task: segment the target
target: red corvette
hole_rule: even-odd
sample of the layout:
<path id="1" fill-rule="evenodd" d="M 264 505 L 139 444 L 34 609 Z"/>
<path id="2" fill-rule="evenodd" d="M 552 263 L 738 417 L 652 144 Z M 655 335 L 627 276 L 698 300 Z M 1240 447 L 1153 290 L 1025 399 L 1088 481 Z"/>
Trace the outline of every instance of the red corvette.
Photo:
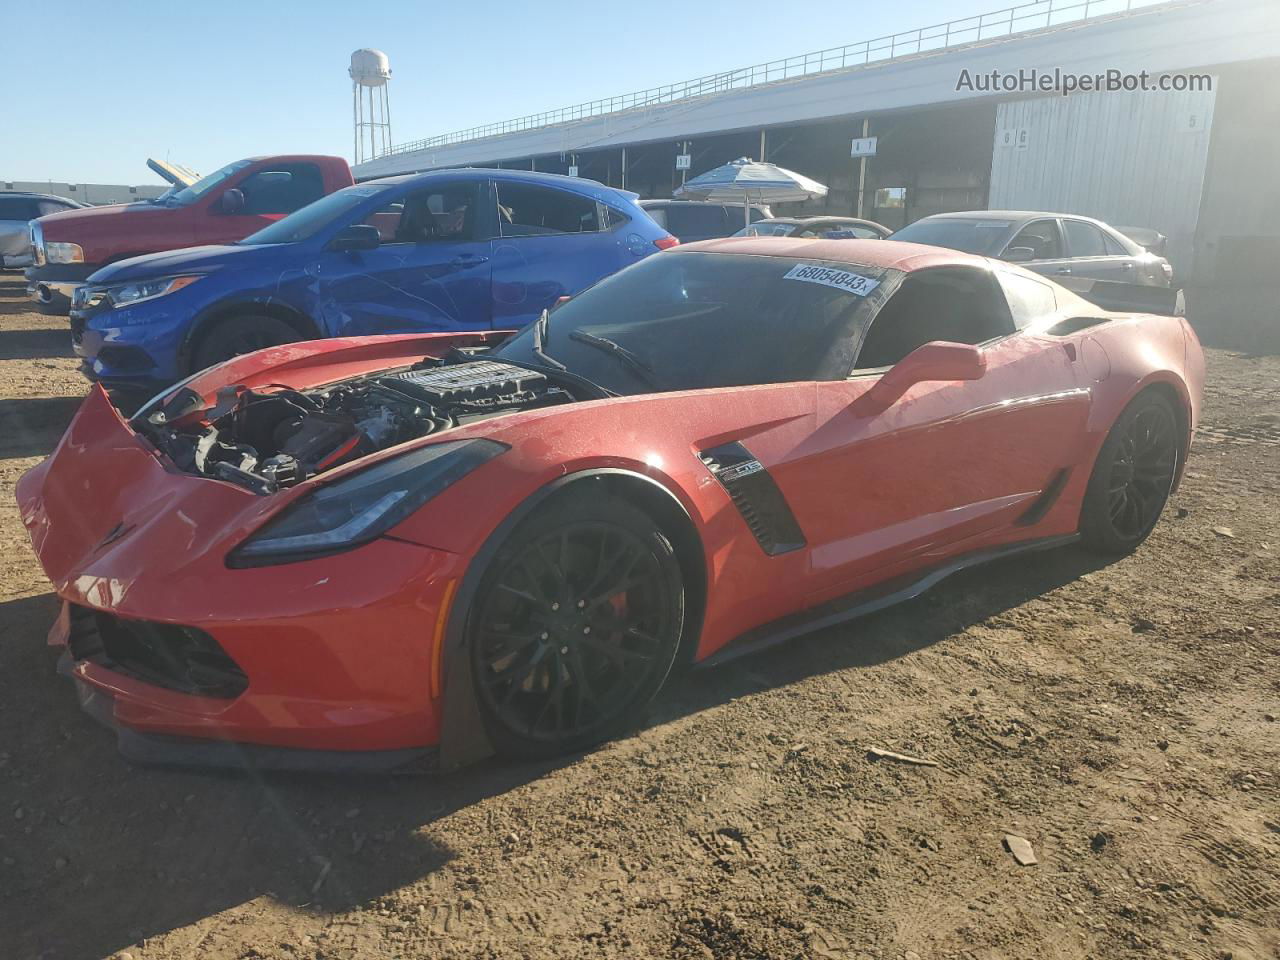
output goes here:
<path id="1" fill-rule="evenodd" d="M 87 708 L 115 728 L 122 753 L 139 761 L 371 769 L 424 761 L 448 767 L 492 752 L 524 758 L 580 749 L 626 728 L 679 662 L 714 661 L 912 596 L 953 570 L 988 558 L 1080 540 L 1102 552 L 1129 552 L 1147 537 L 1177 483 L 1199 414 L 1204 359 L 1192 330 L 1181 317 L 1108 313 L 1021 268 L 951 251 L 886 241 L 743 238 L 683 246 L 617 273 L 514 336 L 494 332 L 329 340 L 274 347 L 227 361 L 167 390 L 127 421 L 95 387 L 51 457 L 22 478 L 17 497 L 35 549 L 64 606 L 50 635 Z"/>

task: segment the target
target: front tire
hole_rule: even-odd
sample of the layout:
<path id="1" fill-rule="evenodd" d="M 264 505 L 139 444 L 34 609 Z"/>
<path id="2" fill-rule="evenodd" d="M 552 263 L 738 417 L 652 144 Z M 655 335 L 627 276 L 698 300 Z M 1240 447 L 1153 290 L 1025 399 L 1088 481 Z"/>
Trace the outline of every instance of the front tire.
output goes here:
<path id="1" fill-rule="evenodd" d="M 213 327 L 201 337 L 192 353 L 191 371 L 195 372 L 237 356 L 268 347 L 294 342 L 300 339 L 297 331 L 287 323 L 275 317 L 249 314 L 237 316 L 217 321 Z"/>
<path id="2" fill-rule="evenodd" d="M 565 493 L 522 523 L 501 547 L 483 577 L 467 621 L 467 642 L 477 698 L 489 737 L 498 753 L 516 759 L 538 759 L 580 750 L 615 735 L 631 723 L 663 684 L 674 662 L 683 626 L 685 594 L 679 563 L 667 538 L 649 516 L 619 498 L 593 493 L 584 497 Z"/>
<path id="3" fill-rule="evenodd" d="M 1160 392 L 1149 390 L 1140 394 L 1124 409 L 1104 441 L 1088 485 L 1081 514 L 1080 531 L 1085 545 L 1099 553 L 1124 554 L 1136 549 L 1150 534 L 1161 514 L 1171 492 L 1183 452 L 1182 431 L 1172 403 Z"/>

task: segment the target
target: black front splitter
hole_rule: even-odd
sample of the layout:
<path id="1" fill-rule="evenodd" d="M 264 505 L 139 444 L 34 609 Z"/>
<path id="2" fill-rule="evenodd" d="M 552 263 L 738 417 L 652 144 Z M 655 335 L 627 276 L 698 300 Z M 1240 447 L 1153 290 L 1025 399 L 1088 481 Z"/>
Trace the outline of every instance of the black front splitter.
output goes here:
<path id="1" fill-rule="evenodd" d="M 432 773 L 438 771 L 438 751 L 435 747 L 379 751 L 353 751 L 317 750 L 249 744 L 232 741 L 144 734 L 121 725 L 114 720 L 114 697 L 84 681 L 73 674 L 74 659 L 65 651 L 58 664 L 59 672 L 73 680 L 81 707 L 88 715 L 115 733 L 119 753 L 130 762 L 145 766 L 248 772 L 267 772 L 356 775 L 363 774 L 413 774 Z"/>

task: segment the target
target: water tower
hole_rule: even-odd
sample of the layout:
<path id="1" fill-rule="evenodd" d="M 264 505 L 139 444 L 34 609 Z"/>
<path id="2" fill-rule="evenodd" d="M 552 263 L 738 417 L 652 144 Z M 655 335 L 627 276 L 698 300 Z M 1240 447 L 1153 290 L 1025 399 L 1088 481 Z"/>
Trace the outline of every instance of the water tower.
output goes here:
<path id="1" fill-rule="evenodd" d="M 363 48 L 351 53 L 349 72 L 353 84 L 354 162 L 360 163 L 385 153 L 391 148 L 388 81 L 391 74 L 388 57 L 379 50 Z"/>

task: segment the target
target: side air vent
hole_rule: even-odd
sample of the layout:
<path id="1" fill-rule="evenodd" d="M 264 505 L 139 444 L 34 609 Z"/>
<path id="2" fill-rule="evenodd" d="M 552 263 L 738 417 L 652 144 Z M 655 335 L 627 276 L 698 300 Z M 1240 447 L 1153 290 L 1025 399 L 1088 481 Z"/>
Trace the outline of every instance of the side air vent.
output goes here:
<path id="1" fill-rule="evenodd" d="M 724 488 L 762 549 L 771 556 L 799 549 L 805 545 L 804 536 L 776 483 L 760 462 L 740 443 L 732 443 L 701 451 L 700 458 Z"/>

